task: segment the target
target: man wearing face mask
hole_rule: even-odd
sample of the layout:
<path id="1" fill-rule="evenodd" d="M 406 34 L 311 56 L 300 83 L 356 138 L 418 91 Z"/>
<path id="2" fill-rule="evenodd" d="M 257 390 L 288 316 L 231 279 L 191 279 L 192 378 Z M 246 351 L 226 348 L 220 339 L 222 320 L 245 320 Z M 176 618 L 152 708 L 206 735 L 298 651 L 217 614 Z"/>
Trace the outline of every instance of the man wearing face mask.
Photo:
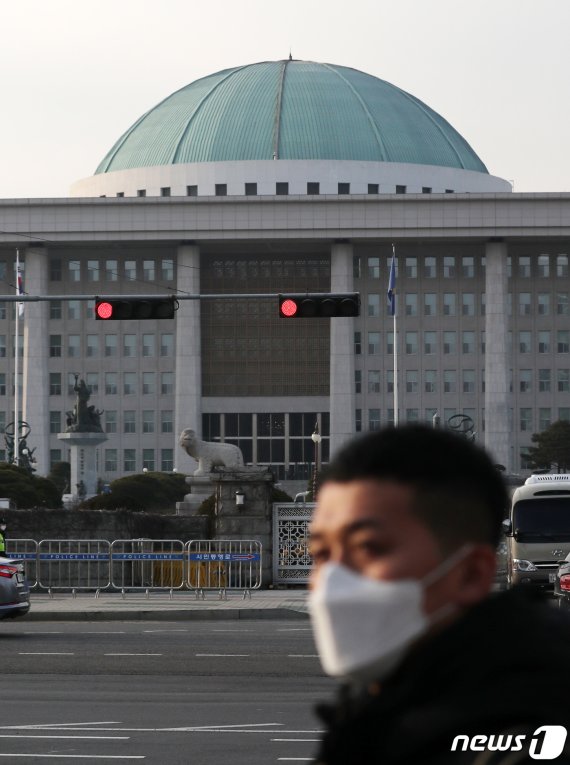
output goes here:
<path id="1" fill-rule="evenodd" d="M 462 437 L 446 431 L 419 426 L 405 426 L 372 433 L 347 445 L 332 461 L 322 483 L 311 528 L 310 544 L 314 562 L 309 606 L 316 643 L 324 670 L 342 682 L 338 703 L 318 709 L 327 729 L 316 760 L 319 765 L 515 765 L 539 760 L 541 747 L 555 753 L 557 765 L 570 765 L 570 750 L 564 728 L 570 733 L 570 624 L 565 615 L 520 590 L 493 594 L 497 546 L 509 499 L 500 474 L 486 453 Z M 541 734 L 540 726 L 559 726 Z"/>
<path id="2" fill-rule="evenodd" d="M 0 518 L 0 557 L 7 557 L 6 548 L 6 530 L 7 526 L 5 518 Z"/>

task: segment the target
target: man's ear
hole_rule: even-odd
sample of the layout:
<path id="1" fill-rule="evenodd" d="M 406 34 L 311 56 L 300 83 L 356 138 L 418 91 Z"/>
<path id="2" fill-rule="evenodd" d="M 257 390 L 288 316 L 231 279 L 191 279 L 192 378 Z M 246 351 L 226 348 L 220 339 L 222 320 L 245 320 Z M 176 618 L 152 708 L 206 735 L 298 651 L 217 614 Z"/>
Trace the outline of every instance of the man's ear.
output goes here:
<path id="1" fill-rule="evenodd" d="M 457 605 L 465 607 L 474 605 L 488 596 L 494 584 L 496 572 L 496 552 L 492 546 L 487 544 L 476 544 L 466 557 L 457 570 L 455 601 Z"/>

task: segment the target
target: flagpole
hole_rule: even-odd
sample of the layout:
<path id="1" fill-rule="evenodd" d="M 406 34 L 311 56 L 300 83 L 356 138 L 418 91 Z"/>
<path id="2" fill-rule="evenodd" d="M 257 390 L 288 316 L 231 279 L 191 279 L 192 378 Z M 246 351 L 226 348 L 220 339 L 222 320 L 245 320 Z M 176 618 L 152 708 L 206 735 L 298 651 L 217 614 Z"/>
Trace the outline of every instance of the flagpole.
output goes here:
<path id="1" fill-rule="evenodd" d="M 14 375 L 15 373 L 14 390 L 14 464 L 19 465 L 19 387 L 18 383 L 19 371 L 19 324 L 20 304 L 16 304 L 15 319 L 15 335 L 14 340 L 15 348 L 14 350 L 15 354 Z M 16 249 L 16 294 L 20 295 L 20 274 L 19 251 L 20 250 Z"/>
<path id="2" fill-rule="evenodd" d="M 395 245 L 392 243 L 392 257 L 389 276 L 387 296 L 390 306 L 390 311 L 393 318 L 393 393 L 394 419 L 394 425 L 397 426 L 399 421 L 398 386 L 398 351 L 397 328 L 396 291 L 396 276 Z"/>

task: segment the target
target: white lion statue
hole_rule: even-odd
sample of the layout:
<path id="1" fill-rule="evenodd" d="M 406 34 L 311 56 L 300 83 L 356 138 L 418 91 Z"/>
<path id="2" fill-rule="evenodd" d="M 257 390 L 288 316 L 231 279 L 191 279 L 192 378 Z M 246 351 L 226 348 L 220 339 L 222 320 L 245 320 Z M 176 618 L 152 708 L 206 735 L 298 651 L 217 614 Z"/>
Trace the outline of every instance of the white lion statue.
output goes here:
<path id="1" fill-rule="evenodd" d="M 179 440 L 179 444 L 187 453 L 191 457 L 195 459 L 198 463 L 198 468 L 194 472 L 194 476 L 199 476 L 210 473 L 214 466 L 223 466 L 231 468 L 243 466 L 244 462 L 241 450 L 233 444 L 213 442 L 206 442 L 197 438 L 195 432 L 191 429 L 187 428 L 182 431 Z"/>

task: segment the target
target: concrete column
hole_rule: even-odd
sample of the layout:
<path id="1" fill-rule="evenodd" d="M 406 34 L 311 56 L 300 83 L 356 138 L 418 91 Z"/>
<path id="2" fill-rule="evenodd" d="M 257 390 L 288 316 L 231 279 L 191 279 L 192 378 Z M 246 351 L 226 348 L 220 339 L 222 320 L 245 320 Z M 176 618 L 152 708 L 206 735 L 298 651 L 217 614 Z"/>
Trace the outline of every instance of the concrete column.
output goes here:
<path id="1" fill-rule="evenodd" d="M 513 470 L 511 451 L 512 437 L 509 410 L 510 401 L 509 384 L 510 350 L 508 346 L 507 275 L 507 245 L 503 242 L 489 242 L 486 246 L 486 317 L 485 390 L 485 445 L 497 463 L 504 465 L 509 472 Z"/>
<path id="2" fill-rule="evenodd" d="M 196 466 L 182 450 L 178 443 L 179 435 L 184 428 L 192 428 L 201 439 L 201 333 L 200 300 L 185 300 L 180 302 L 179 308 L 176 314 L 176 373 L 175 377 L 174 450 L 174 463 L 177 468 L 192 473 Z M 177 261 L 177 289 L 183 293 L 200 294 L 200 254 L 198 245 L 185 245 L 178 246 Z"/>
<path id="3" fill-rule="evenodd" d="M 354 352 L 354 318 L 332 318 L 330 322 L 330 449 L 331 456 L 348 440 L 355 435 L 355 399 L 354 376 L 355 365 Z M 331 292 L 353 292 L 353 246 L 349 243 L 333 243 L 331 251 Z"/>
<path id="4" fill-rule="evenodd" d="M 23 332 L 24 342 L 22 414 L 31 427 L 31 434 L 28 440 L 30 448 L 35 448 L 34 457 L 36 461 L 35 467 L 38 475 L 47 475 L 49 471 L 49 398 L 48 350 L 49 343 L 48 330 L 49 302 L 28 303 L 24 304 Z M 46 295 L 48 291 L 48 255 L 46 247 L 28 248 L 25 255 L 24 289 L 31 295 Z"/>

